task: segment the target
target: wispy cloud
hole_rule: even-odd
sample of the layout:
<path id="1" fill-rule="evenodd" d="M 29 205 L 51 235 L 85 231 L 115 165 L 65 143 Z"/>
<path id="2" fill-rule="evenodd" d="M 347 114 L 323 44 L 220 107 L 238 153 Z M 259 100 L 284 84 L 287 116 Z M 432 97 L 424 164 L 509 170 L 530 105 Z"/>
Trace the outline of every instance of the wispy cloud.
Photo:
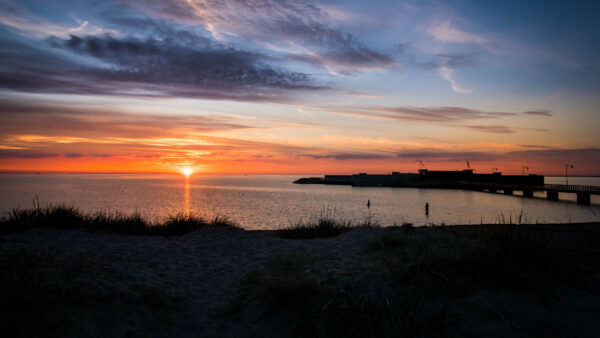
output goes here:
<path id="1" fill-rule="evenodd" d="M 437 40 L 442 42 L 459 43 L 465 44 L 468 43 L 483 44 L 488 41 L 485 37 L 473 33 L 469 33 L 465 31 L 459 29 L 452 24 L 450 20 L 446 20 L 432 25 L 426 31 Z"/>
<path id="2" fill-rule="evenodd" d="M 37 38 L 45 38 L 51 36 L 67 37 L 71 34 L 119 34 L 116 30 L 101 27 L 92 24 L 86 20 L 77 18 L 73 18 L 73 24 L 68 26 L 50 21 L 36 15 L 30 13 L 23 9 L 17 3 L 7 0 L 0 5 L 0 24 L 7 26 L 28 37 Z"/>
<path id="3" fill-rule="evenodd" d="M 384 98 L 384 96 L 377 95 L 369 93 L 363 92 L 351 92 L 347 94 L 350 96 L 351 96 L 363 98 Z"/>
<path id="4" fill-rule="evenodd" d="M 441 66 L 439 69 L 440 76 L 446 80 L 450 83 L 453 91 L 457 93 L 465 94 L 469 94 L 473 91 L 471 89 L 461 88 L 456 82 L 453 75 L 454 71 L 453 69 L 446 66 Z"/>
<path id="5" fill-rule="evenodd" d="M 468 126 L 464 126 L 464 129 L 465 128 L 477 131 L 489 133 L 504 134 L 514 133 L 514 129 L 511 128 L 506 126 L 498 125 L 472 125 Z"/>
<path id="6" fill-rule="evenodd" d="M 550 111 L 544 110 L 531 110 L 533 111 L 529 111 L 523 112 L 523 114 L 530 115 L 541 116 L 552 117 L 553 115 Z"/>
<path id="7" fill-rule="evenodd" d="M 388 159 L 393 158 L 393 155 L 387 154 L 360 153 L 327 153 L 323 154 L 300 154 L 297 156 L 303 157 L 307 157 L 318 160 L 321 159 L 349 160 L 359 159 L 362 160 L 371 160 Z"/>
<path id="8" fill-rule="evenodd" d="M 240 120 L 224 116 L 213 115 L 205 116 L 170 114 L 159 115 L 153 114 L 142 114 L 138 112 L 115 111 L 110 108 L 68 107 L 54 105 L 27 103 L 9 100 L 0 100 L 0 110 L 3 122 L 0 126 L 0 139 L 10 139 L 21 142 L 75 143 L 90 142 L 106 142 L 110 143 L 117 138 L 183 137 L 195 133 L 206 133 L 254 128 L 251 124 L 242 124 Z M 45 135 L 36 137 L 14 138 L 14 135 L 23 135 L 24 131 L 28 135 Z"/>
<path id="9" fill-rule="evenodd" d="M 425 149 L 423 150 L 413 150 L 403 151 L 397 154 L 398 158 L 417 160 L 421 159 L 423 160 L 428 159 L 448 161 L 462 161 L 467 160 L 490 161 L 498 159 L 499 155 L 487 152 L 469 151 L 454 151 L 434 150 L 436 149 L 429 150 Z"/>
<path id="10" fill-rule="evenodd" d="M 363 117 L 389 119 L 403 121 L 417 122 L 450 123 L 457 123 L 482 119 L 488 119 L 517 116 L 517 113 L 507 112 L 490 112 L 460 107 L 445 106 L 447 107 L 364 107 L 351 109 L 347 108 L 336 109 L 334 108 L 321 108 L 321 111 L 335 113 L 349 114 Z"/>
<path id="11" fill-rule="evenodd" d="M 327 68 L 338 68 L 344 71 L 354 71 L 362 69 L 394 67 L 398 65 L 390 56 L 370 48 L 354 35 L 328 24 L 332 21 L 327 10 L 322 10 L 318 4 L 307 1 L 232 0 L 225 2 L 217 0 L 197 1 L 193 0 L 161 2 L 149 0 L 138 0 L 127 3 L 150 14 L 164 17 L 191 25 L 201 25 L 211 32 L 216 40 L 223 42 L 228 38 L 249 40 L 273 50 L 288 53 L 292 58 Z"/>

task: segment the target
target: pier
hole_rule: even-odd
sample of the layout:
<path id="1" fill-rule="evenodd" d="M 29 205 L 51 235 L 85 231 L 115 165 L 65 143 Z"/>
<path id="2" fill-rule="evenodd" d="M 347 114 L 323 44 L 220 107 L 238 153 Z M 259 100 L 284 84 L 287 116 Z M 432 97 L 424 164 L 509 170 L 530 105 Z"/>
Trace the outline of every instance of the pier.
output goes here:
<path id="1" fill-rule="evenodd" d="M 587 205 L 591 204 L 591 195 L 600 195 L 600 187 L 596 186 L 570 185 L 545 184 L 541 185 L 522 186 L 516 185 L 505 185 L 489 184 L 477 182 L 456 182 L 454 188 L 495 193 L 501 192 L 506 195 L 513 195 L 515 191 L 522 191 L 522 197 L 533 197 L 535 192 L 545 192 L 547 200 L 558 201 L 559 199 L 559 193 L 575 193 L 577 197 L 577 203 Z"/>
<path id="2" fill-rule="evenodd" d="M 515 191 L 522 191 L 522 197 L 534 198 L 534 192 L 545 192 L 548 200 L 559 201 L 559 193 L 575 193 L 577 197 L 577 204 L 591 205 L 591 195 L 600 195 L 600 187 L 596 186 L 544 184 L 544 176 L 532 174 L 528 175 L 503 175 L 498 172 L 487 174 L 474 174 L 473 170 L 451 171 L 430 171 L 422 168 L 418 173 L 404 173 L 396 172 L 386 175 L 375 175 L 364 173 L 349 175 L 326 175 L 322 178 L 318 177 L 303 178 L 293 182 L 297 184 L 320 184 L 343 185 L 371 187 L 401 187 L 447 189 L 460 189 L 496 193 L 501 192 L 506 195 L 513 195 Z"/>

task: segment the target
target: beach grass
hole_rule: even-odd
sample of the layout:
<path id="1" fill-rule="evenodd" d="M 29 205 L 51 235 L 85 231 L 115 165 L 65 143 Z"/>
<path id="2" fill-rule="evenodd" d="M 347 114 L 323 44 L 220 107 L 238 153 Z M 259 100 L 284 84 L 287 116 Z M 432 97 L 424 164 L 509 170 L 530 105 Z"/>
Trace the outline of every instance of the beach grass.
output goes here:
<path id="1" fill-rule="evenodd" d="M 329 337 L 338 336 L 350 337 L 381 336 L 385 328 L 380 321 L 388 321 L 377 316 L 381 315 L 375 303 L 365 297 L 365 290 L 373 286 L 354 280 L 341 281 L 330 279 L 322 279 L 315 274 L 311 265 L 313 258 L 302 251 L 273 257 L 268 261 L 264 268 L 251 272 L 241 282 L 237 290 L 237 299 L 233 307 L 234 311 L 249 305 L 256 308 L 254 320 L 266 321 L 274 325 L 279 334 L 286 336 L 318 336 Z M 279 321 L 280 317 L 286 320 Z"/>
<path id="2" fill-rule="evenodd" d="M 362 337 L 369 336 L 416 336 L 439 335 L 460 321 L 460 304 L 473 301 L 480 302 L 510 327 L 510 316 L 482 295 L 506 293 L 520 295 L 540 304 L 546 304 L 561 290 L 572 288 L 596 293 L 593 278 L 600 263 L 600 228 L 579 226 L 573 231 L 567 226 L 512 225 L 487 225 L 437 228 L 407 231 L 406 227 L 383 229 L 378 237 L 365 243 L 359 254 L 371 257 L 369 266 L 347 270 L 319 271 L 321 257 L 298 253 L 274 257 L 264 267 L 252 272 L 241 282 L 236 303 L 238 307 L 255 309 L 251 313 L 260 313 L 252 320 L 271 323 L 281 335 Z"/>
<path id="3" fill-rule="evenodd" d="M 121 278 L 104 267 L 105 258 L 91 253 L 65 254 L 57 252 L 37 252 L 23 248 L 0 248 L 0 316 L 0 326 L 4 337 L 53 337 L 76 336 L 73 332 L 81 334 L 94 325 L 106 325 L 105 322 L 90 320 L 96 318 L 95 311 L 108 311 L 115 314 L 112 325 L 116 325 L 115 321 L 129 321 L 127 311 L 132 308 L 149 309 L 157 315 L 151 321 L 140 323 L 148 327 L 159 324 L 168 325 L 173 317 L 173 313 L 182 309 L 185 305 L 181 297 L 173 294 L 165 287 L 132 283 L 122 283 L 118 289 L 104 288 L 99 283 L 94 283 L 94 279 L 101 278 L 107 282 Z M 63 314 L 70 313 L 70 317 Z"/>
<path id="4" fill-rule="evenodd" d="M 101 211 L 89 214 L 84 214 L 75 207 L 66 205 L 50 205 L 42 207 L 35 203 L 33 208 L 27 209 L 14 209 L 0 220 L 0 234 L 8 234 L 35 228 L 68 229 L 84 229 L 129 235 L 172 236 L 180 236 L 204 228 L 233 228 L 237 226 L 225 217 L 216 217 L 212 221 L 200 216 L 180 213 L 170 217 L 165 222 L 148 222 L 140 213 L 125 214 L 118 212 Z"/>
<path id="5" fill-rule="evenodd" d="M 351 221 L 340 220 L 332 216 L 327 216 L 321 215 L 321 217 L 306 221 L 300 221 L 288 228 L 278 230 L 274 232 L 274 235 L 278 237 L 290 239 L 303 239 L 320 238 L 335 237 L 352 230 L 370 228 L 376 228 L 380 226 L 378 223 L 373 221 L 369 218 L 359 222 L 354 223 Z"/>
<path id="6" fill-rule="evenodd" d="M 365 250 L 369 252 L 377 252 L 386 265 L 391 278 L 396 283 L 404 287 L 417 289 L 425 295 L 437 296 L 441 294 L 462 293 L 466 287 L 520 290 L 544 297 L 551 296 L 558 286 L 565 285 L 577 286 L 582 284 L 588 266 L 600 263 L 598 230 L 590 232 L 591 236 L 569 237 L 566 229 L 560 231 L 555 227 L 548 226 L 544 228 L 533 225 L 487 225 L 445 229 L 429 236 L 425 239 L 398 232 L 385 233 L 375 240 L 367 244 Z"/>

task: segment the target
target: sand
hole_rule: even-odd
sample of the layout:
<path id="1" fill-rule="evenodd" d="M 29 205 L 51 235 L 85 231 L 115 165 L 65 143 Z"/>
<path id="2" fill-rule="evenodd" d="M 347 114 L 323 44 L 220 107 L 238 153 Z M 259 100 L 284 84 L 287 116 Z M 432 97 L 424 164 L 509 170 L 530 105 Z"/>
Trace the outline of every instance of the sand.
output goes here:
<path id="1" fill-rule="evenodd" d="M 301 252 L 313 258 L 312 271 L 322 278 L 345 275 L 356 279 L 380 267 L 376 253 L 365 252 L 365 246 L 386 231 L 405 231 L 401 229 L 358 229 L 333 238 L 298 240 L 276 238 L 269 232 L 251 232 L 238 229 L 205 229 L 179 237 L 126 236 L 78 230 L 35 229 L 2 237 L 0 241 L 1 258 L 9 259 L 21 251 L 31 254 L 43 279 L 33 286 L 46 288 L 66 299 L 54 302 L 40 314 L 49 327 L 43 330 L 41 335 L 76 337 L 85 336 L 128 337 L 142 336 L 171 337 L 224 337 L 276 336 L 287 319 L 275 317 L 265 321 L 252 312 L 252 307 L 234 314 L 226 313 L 236 298 L 236 289 L 245 275 L 262 267 L 275 255 Z M 593 336 L 600 332 L 600 297 L 597 291 L 585 291 L 564 287 L 549 300 L 540 301 L 529 295 L 510 291 L 480 290 L 453 301 L 449 309 L 458 319 L 449 324 L 440 335 L 473 336 Z M 411 234 L 418 237 L 429 236 L 439 230 L 424 228 L 412 230 Z M 21 335 L 41 334 L 34 329 L 23 329 Z"/>

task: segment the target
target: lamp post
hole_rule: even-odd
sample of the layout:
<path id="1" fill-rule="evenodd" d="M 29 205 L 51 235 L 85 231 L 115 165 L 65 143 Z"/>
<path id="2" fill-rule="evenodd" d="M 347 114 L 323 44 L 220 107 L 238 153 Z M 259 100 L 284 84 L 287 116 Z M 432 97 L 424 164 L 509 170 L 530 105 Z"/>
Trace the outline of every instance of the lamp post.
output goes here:
<path id="1" fill-rule="evenodd" d="M 575 167 L 571 164 L 565 164 L 565 171 L 566 185 L 568 185 L 568 168 L 571 167 L 569 168 L 573 168 Z"/>
<path id="2" fill-rule="evenodd" d="M 524 177 L 525 169 L 529 170 L 529 167 L 527 166 L 523 166 L 522 169 L 522 174 Z"/>

